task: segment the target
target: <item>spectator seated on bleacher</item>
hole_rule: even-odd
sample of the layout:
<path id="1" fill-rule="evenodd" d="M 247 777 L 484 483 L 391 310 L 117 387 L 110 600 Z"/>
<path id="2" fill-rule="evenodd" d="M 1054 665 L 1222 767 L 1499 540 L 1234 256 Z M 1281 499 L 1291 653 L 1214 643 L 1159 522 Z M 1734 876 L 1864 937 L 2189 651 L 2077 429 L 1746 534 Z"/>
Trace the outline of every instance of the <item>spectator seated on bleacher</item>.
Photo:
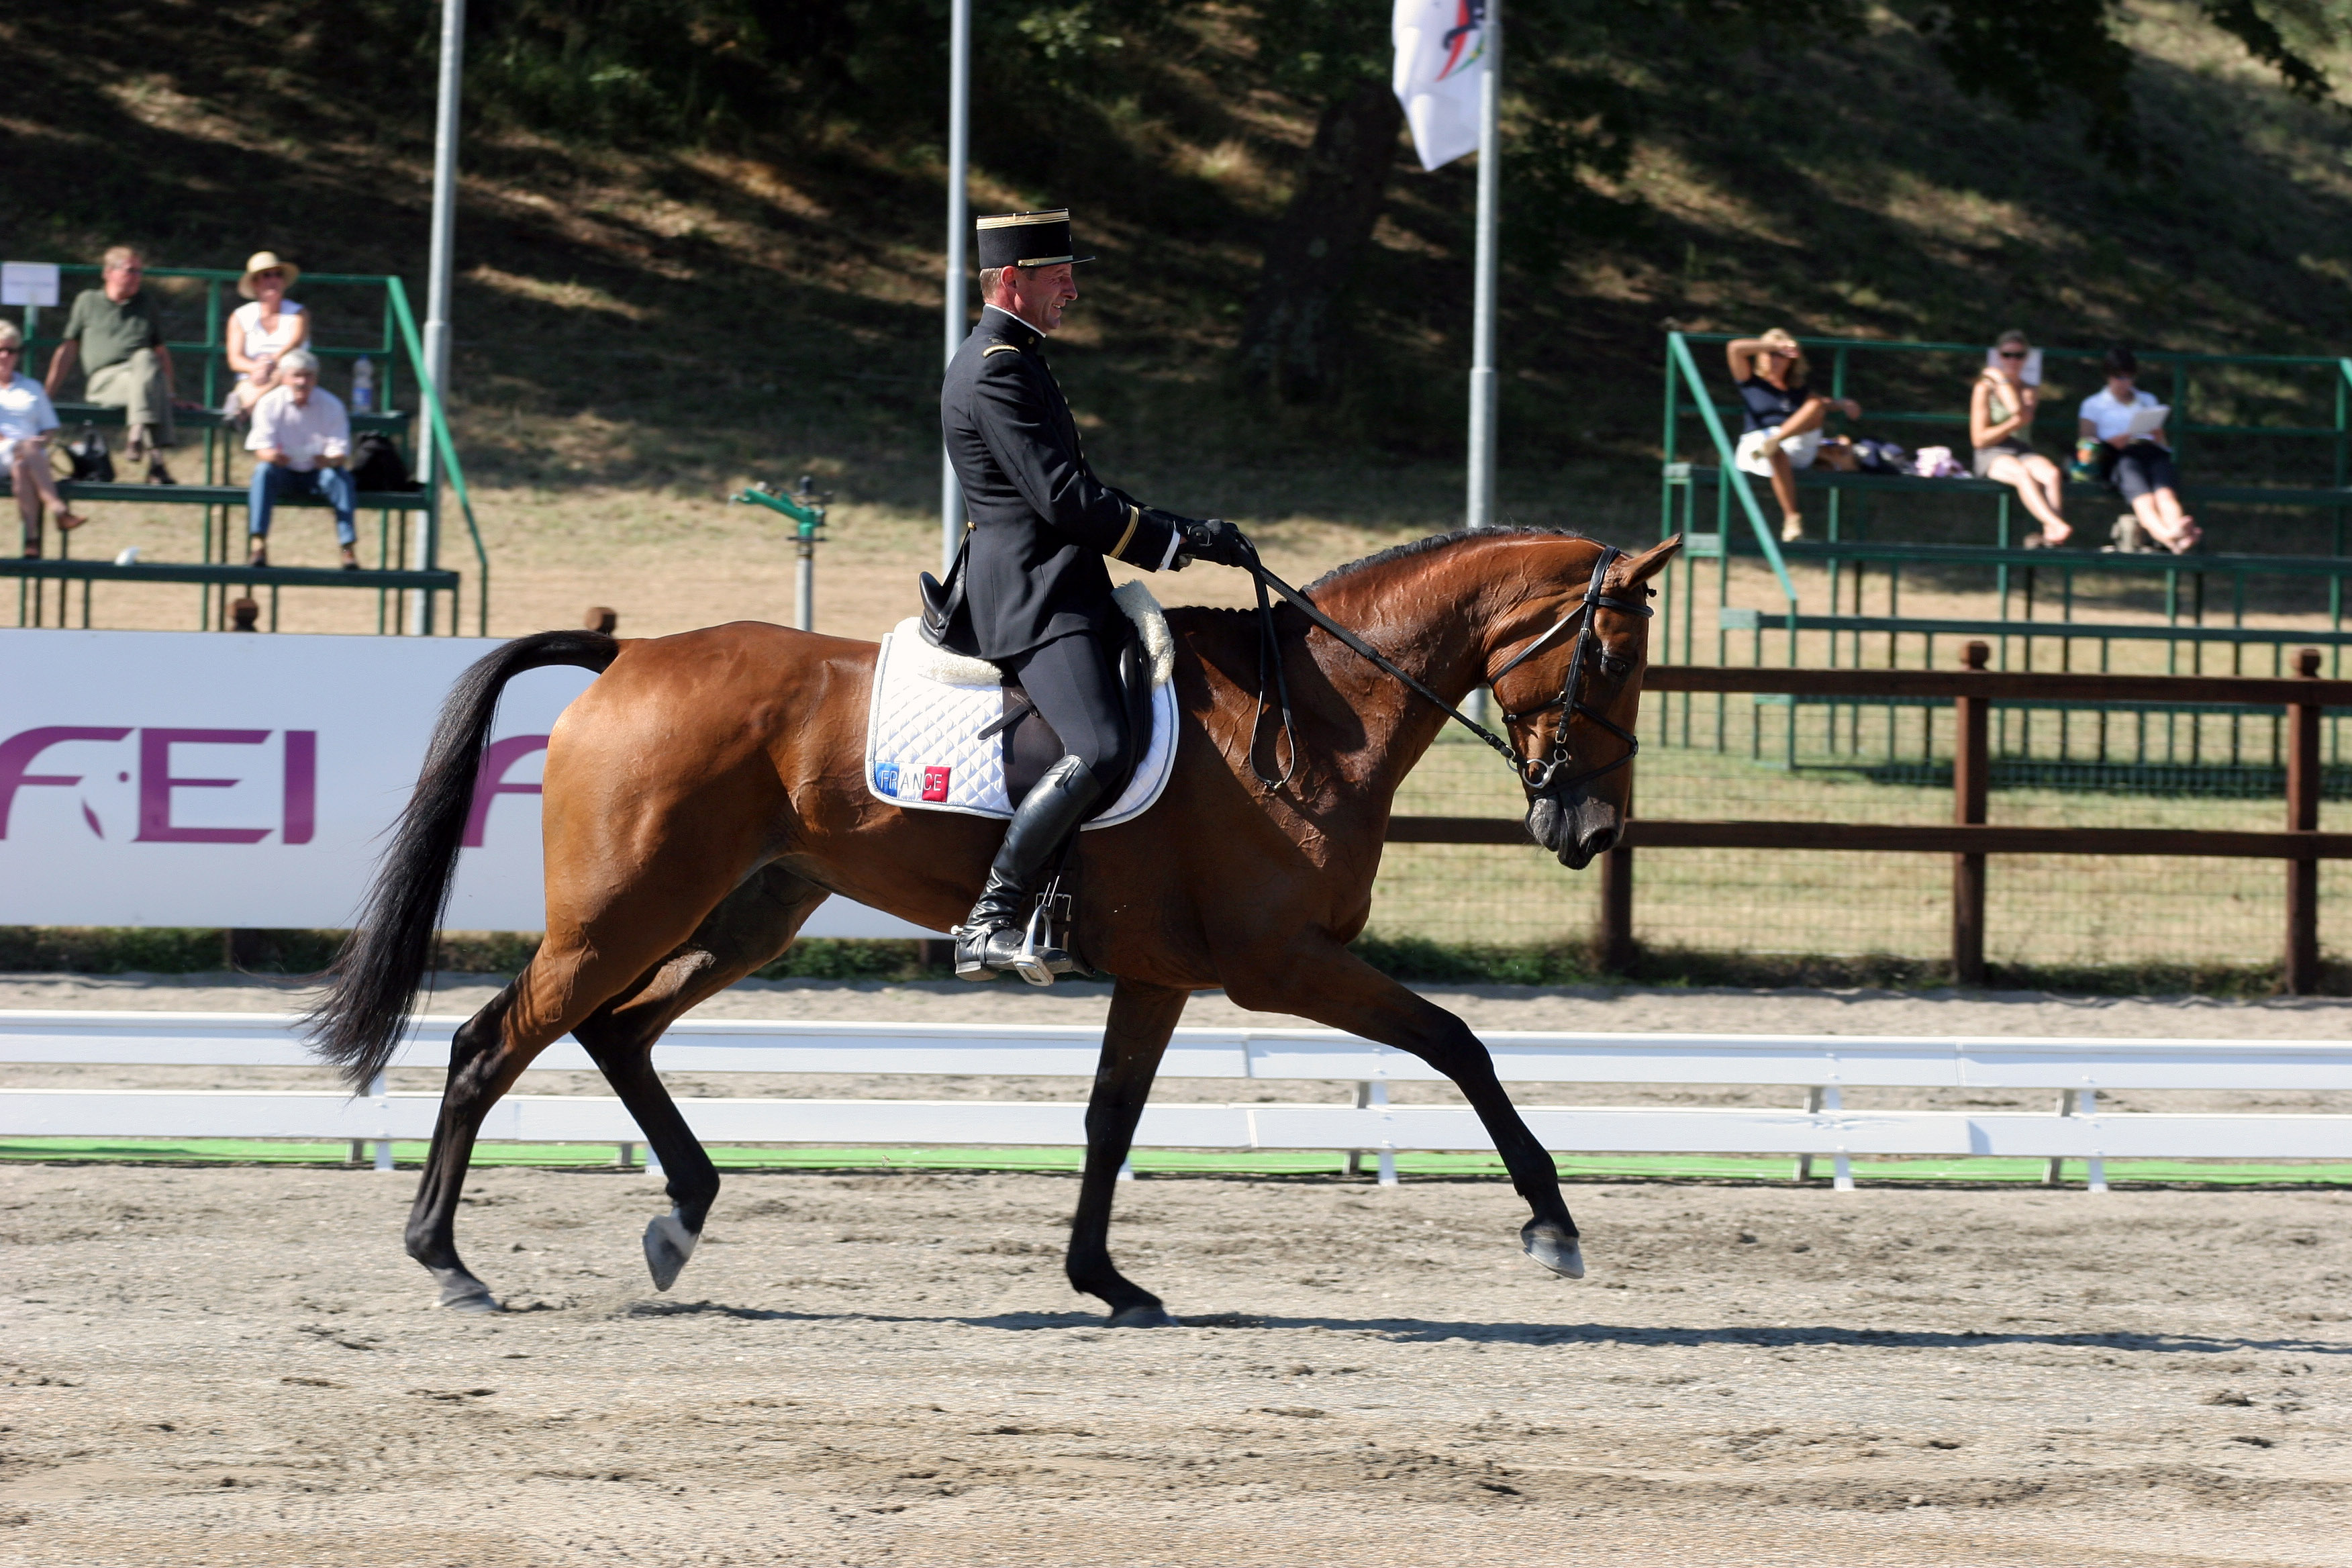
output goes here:
<path id="1" fill-rule="evenodd" d="M 42 384 L 18 371 L 24 350 L 22 331 L 14 322 L 0 321 L 0 471 L 9 474 L 22 521 L 23 554 L 32 560 L 41 556 L 44 504 L 56 512 L 60 533 L 80 527 L 84 519 L 66 510 L 54 481 L 48 452 L 48 435 L 59 423 Z"/>
<path id="2" fill-rule="evenodd" d="M 1969 421 L 1974 476 L 2012 486 L 2042 529 L 2022 541 L 2026 548 L 2062 545 L 2071 537 L 2071 528 L 2063 516 L 2063 476 L 2057 464 L 2032 449 L 2031 434 L 2038 405 L 2039 384 L 2027 373 L 2035 357 L 2025 333 L 2013 330 L 2000 335 L 1990 363 L 1979 373 L 1970 393 Z"/>
<path id="3" fill-rule="evenodd" d="M 1744 406 L 1744 429 L 1735 452 L 1735 465 L 1743 471 L 1769 479 L 1783 514 L 1781 539 L 1790 542 L 1804 536 L 1794 474 L 1797 469 L 1812 467 L 1820 449 L 1826 416 L 1833 407 L 1856 419 L 1863 411 L 1853 399 L 1826 399 L 1809 388 L 1803 351 L 1790 333 L 1777 327 L 1756 338 L 1735 340 L 1726 346 L 1729 365 Z"/>
<path id="4" fill-rule="evenodd" d="M 2201 531 L 2179 502 L 2176 468 L 2163 426 L 2169 411 L 2151 394 L 2136 388 L 2137 358 L 2129 348 L 2116 347 L 2105 355 L 2106 387 L 2084 399 L 2079 407 L 2079 453 L 2098 477 L 2126 497 L 2139 529 L 2176 554 L 2191 550 L 2202 538 Z M 2128 548 L 2136 543 L 2126 536 L 2117 542 Z"/>
<path id="5" fill-rule="evenodd" d="M 48 397 L 57 398 L 68 375 L 79 364 L 85 374 L 86 402 L 126 410 L 126 457 L 133 463 L 145 458 L 149 483 L 174 484 L 160 453 L 174 444 L 173 416 L 175 395 L 173 361 L 151 300 L 142 291 L 143 261 L 135 248 L 116 246 L 104 253 L 100 288 L 81 292 L 72 302 L 63 337 L 45 377 Z"/>
<path id="6" fill-rule="evenodd" d="M 284 297 L 299 277 L 299 268 L 264 250 L 250 257 L 237 289 L 249 302 L 233 311 L 225 328 L 225 358 L 237 378 L 221 412 L 231 418 L 244 417 L 260 397 L 279 384 L 278 367 L 285 353 L 308 346 L 310 321 L 301 305 Z"/>
<path id="7" fill-rule="evenodd" d="M 279 356 L 277 368 L 279 384 L 254 404 L 246 448 L 255 454 L 256 465 L 249 490 L 250 564 L 268 565 L 267 542 L 274 503 L 289 496 L 322 496 L 332 508 L 343 569 L 358 570 L 355 522 L 356 488 L 347 468 L 352 444 L 349 416 L 341 400 L 318 384 L 318 360 L 309 350 L 295 350 Z"/>

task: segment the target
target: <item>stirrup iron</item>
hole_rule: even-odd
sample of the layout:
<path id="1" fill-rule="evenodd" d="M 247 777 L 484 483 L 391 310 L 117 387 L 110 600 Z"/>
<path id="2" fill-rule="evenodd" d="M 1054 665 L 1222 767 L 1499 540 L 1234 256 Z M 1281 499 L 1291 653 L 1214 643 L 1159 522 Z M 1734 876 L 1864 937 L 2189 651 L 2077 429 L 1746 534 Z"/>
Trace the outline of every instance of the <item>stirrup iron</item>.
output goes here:
<path id="1" fill-rule="evenodd" d="M 1070 973 L 1076 966 L 1066 948 L 1053 945 L 1051 912 L 1057 902 L 1066 906 L 1071 902 L 1070 896 L 1060 892 L 1061 879 L 1057 875 L 1038 896 L 1024 931 L 1022 946 L 1011 967 L 1026 983 L 1042 987 L 1050 986 L 1057 975 Z"/>

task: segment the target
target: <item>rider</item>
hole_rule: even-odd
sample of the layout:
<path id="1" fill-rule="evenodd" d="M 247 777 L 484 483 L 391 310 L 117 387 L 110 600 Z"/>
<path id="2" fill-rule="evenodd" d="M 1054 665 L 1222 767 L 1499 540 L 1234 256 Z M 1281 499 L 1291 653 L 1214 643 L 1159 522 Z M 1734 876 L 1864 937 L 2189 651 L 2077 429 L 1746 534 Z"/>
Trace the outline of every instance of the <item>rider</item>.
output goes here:
<path id="1" fill-rule="evenodd" d="M 940 399 L 944 441 L 967 508 L 962 605 L 940 640 L 952 651 L 994 662 L 1016 679 L 1067 752 L 1027 794 L 1013 815 L 979 899 L 955 934 L 957 976 L 979 982 L 1012 967 L 1021 949 L 1026 901 L 1045 867 L 1110 784 L 1127 773 L 1130 739 L 1111 656 L 1121 620 L 1103 556 L 1151 571 L 1181 567 L 1196 557 L 1239 567 L 1251 558 L 1247 542 L 1229 521 L 1192 520 L 1145 506 L 1097 479 L 1088 465 L 1070 407 L 1039 349 L 1078 294 L 1070 225 L 1067 209 L 982 216 L 976 223 L 984 310 L 947 369 Z"/>

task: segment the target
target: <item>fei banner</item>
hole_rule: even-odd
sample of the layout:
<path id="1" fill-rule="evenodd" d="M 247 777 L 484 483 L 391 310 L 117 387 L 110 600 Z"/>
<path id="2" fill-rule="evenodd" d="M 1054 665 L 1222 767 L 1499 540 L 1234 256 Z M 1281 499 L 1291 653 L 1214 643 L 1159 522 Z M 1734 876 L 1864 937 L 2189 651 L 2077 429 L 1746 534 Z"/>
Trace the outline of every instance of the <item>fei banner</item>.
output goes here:
<path id="1" fill-rule="evenodd" d="M 459 672 L 499 644 L 483 639 L 0 629 L 0 924 L 341 929 L 350 925 L 385 836 L 413 788 L 439 706 Z M 557 716 L 594 678 L 584 669 L 550 668 L 524 673 L 507 685 L 478 787 L 445 926 L 452 930 L 537 931 L 544 927 L 539 789 L 544 743 Z M 896 918 L 835 898 L 803 928 L 812 936 L 933 936 Z"/>

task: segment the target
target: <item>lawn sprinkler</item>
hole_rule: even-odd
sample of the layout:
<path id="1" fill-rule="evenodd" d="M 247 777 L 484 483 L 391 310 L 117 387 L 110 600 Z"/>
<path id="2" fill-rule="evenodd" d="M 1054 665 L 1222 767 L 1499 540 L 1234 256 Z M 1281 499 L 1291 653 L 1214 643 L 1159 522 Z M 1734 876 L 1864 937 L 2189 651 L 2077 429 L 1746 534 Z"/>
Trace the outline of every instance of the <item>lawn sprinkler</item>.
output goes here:
<path id="1" fill-rule="evenodd" d="M 787 497 L 771 484 L 755 483 L 731 499 L 737 503 L 756 504 L 781 513 L 794 523 L 796 567 L 794 626 L 805 631 L 814 629 L 814 548 L 824 537 L 824 529 L 832 493 L 815 490 L 812 474 L 801 475 L 794 493 Z"/>

